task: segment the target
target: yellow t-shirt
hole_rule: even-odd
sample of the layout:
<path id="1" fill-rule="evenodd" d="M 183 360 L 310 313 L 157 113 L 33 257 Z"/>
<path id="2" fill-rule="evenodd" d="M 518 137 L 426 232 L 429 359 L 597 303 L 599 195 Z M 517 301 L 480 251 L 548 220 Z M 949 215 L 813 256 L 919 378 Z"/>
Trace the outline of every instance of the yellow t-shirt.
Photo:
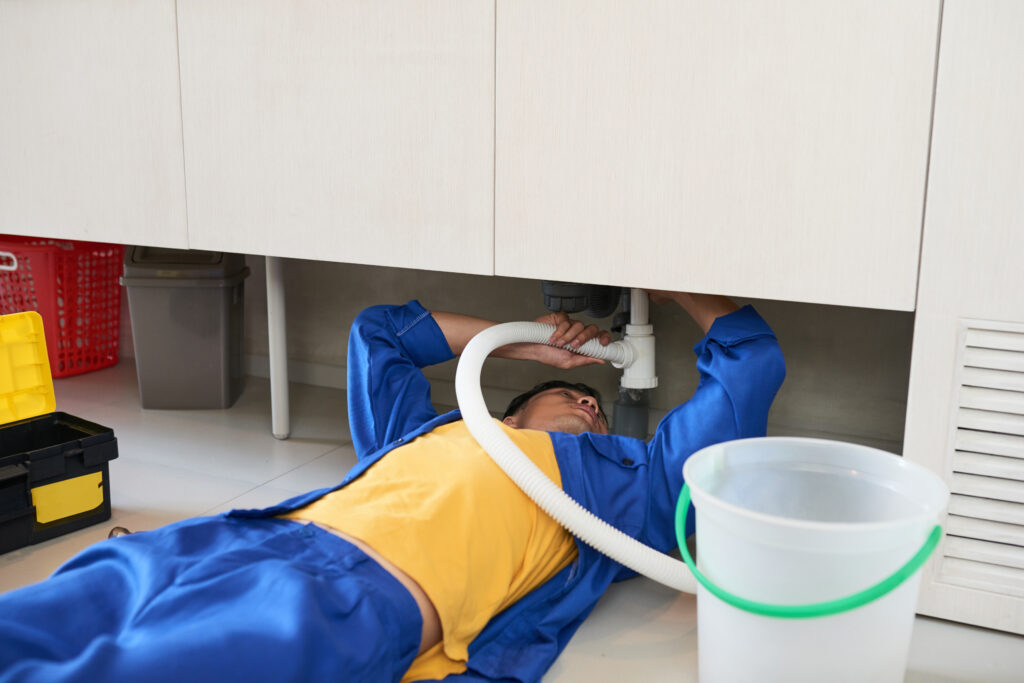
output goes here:
<path id="1" fill-rule="evenodd" d="M 442 642 L 418 656 L 402 681 L 440 678 L 465 671 L 469 645 L 494 615 L 509 606 L 569 564 L 578 555 L 573 537 L 530 500 L 500 469 L 476 442 L 462 421 L 446 424 L 393 451 L 350 484 L 284 517 L 321 523 L 359 538 L 415 580 L 433 602 L 442 625 Z M 514 442 L 560 487 L 561 479 L 550 437 L 546 432 L 514 429 L 501 425 Z"/>

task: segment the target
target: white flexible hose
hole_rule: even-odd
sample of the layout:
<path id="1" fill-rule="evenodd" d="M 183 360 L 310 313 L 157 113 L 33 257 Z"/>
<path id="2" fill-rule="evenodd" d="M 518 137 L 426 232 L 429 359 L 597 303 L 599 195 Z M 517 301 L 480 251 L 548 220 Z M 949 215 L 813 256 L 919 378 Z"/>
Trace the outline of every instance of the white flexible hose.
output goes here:
<path id="1" fill-rule="evenodd" d="M 507 344 L 519 342 L 546 343 L 555 330 L 555 326 L 539 323 L 520 322 L 501 324 L 488 328 L 474 337 L 463 351 L 456 371 L 456 395 L 463 418 L 470 432 L 502 470 L 542 509 L 582 541 L 625 566 L 665 585 L 684 592 L 696 593 L 696 581 L 685 564 L 639 542 L 600 519 L 577 503 L 547 477 L 515 444 L 503 431 L 487 410 L 480 385 L 480 374 L 484 360 L 494 349 Z M 628 365 L 634 353 L 627 342 L 619 341 L 604 347 L 596 340 L 590 340 L 576 351 L 582 354 Z"/>

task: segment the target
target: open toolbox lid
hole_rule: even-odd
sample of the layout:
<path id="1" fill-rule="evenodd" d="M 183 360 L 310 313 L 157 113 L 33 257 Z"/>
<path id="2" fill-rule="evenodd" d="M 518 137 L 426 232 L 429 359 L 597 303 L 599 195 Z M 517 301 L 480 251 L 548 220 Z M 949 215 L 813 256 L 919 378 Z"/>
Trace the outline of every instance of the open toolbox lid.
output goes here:
<path id="1" fill-rule="evenodd" d="M 31 418 L 54 412 L 56 404 L 41 315 L 33 311 L 4 315 L 0 315 L 0 425 Z"/>

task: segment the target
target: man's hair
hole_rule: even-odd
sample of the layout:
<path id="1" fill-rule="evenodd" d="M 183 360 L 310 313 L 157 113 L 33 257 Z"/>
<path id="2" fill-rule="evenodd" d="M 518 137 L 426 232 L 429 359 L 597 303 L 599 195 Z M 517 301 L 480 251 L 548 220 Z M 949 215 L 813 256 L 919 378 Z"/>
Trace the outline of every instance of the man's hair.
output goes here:
<path id="1" fill-rule="evenodd" d="M 536 385 L 531 389 L 515 397 L 508 406 L 502 419 L 513 416 L 533 397 L 538 394 L 551 389 L 560 388 L 565 388 L 580 392 L 593 397 L 598 401 L 598 409 L 602 416 L 604 415 L 603 411 L 600 406 L 601 399 L 599 392 L 595 389 L 583 383 L 572 383 L 559 380 L 553 380 Z"/>

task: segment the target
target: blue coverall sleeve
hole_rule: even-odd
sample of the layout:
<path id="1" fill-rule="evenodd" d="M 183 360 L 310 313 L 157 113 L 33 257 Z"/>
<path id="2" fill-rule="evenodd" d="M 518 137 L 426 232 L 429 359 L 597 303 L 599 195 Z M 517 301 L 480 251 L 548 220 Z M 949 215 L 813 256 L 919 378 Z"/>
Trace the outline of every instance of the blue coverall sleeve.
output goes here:
<path id="1" fill-rule="evenodd" d="M 377 306 L 366 309 L 358 315 L 352 326 L 349 339 L 347 377 L 350 430 L 357 455 L 361 460 L 381 447 L 437 416 L 430 399 L 430 385 L 420 369 L 455 357 L 441 330 L 429 312 L 416 300 L 403 306 Z"/>
<path id="2" fill-rule="evenodd" d="M 648 445 L 649 463 L 649 494 L 644 534 L 648 543 L 663 550 L 675 547 L 674 528 L 674 509 L 683 484 L 682 469 L 685 460 L 694 452 L 713 443 L 765 435 L 770 406 L 785 376 L 785 363 L 773 331 L 749 305 L 715 321 L 708 333 L 694 348 L 700 379 L 697 390 L 690 400 L 669 412 L 662 420 Z M 687 533 L 693 533 L 693 517 L 691 513 Z"/>

